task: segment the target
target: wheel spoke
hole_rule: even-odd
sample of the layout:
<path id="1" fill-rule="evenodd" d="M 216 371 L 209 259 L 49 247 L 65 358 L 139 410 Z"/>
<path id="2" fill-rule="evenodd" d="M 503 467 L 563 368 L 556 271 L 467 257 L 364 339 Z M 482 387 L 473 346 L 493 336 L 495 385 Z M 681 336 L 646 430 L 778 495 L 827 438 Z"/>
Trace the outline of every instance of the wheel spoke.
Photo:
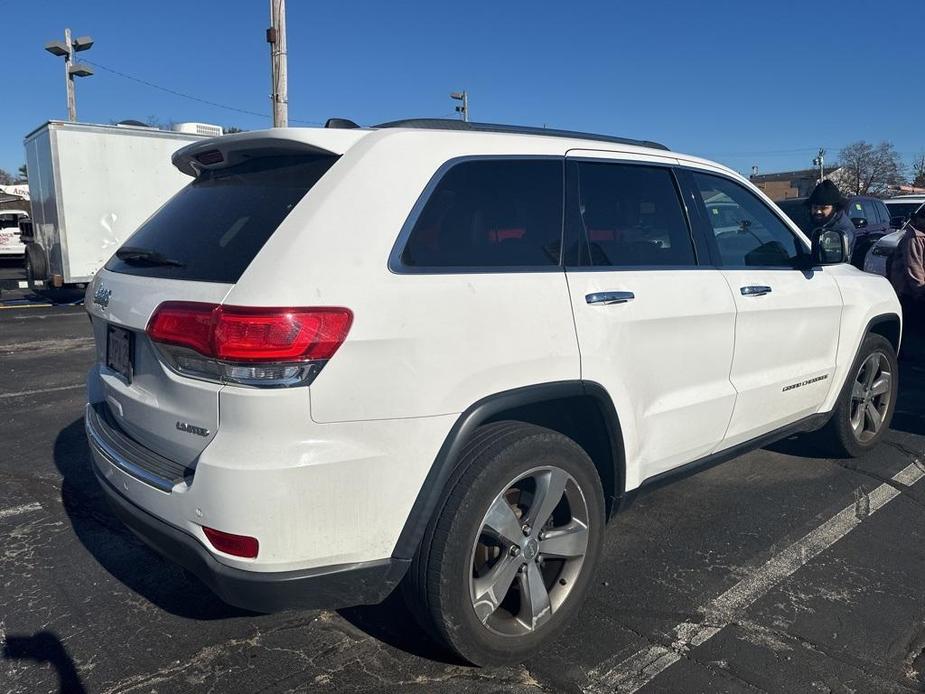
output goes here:
<path id="1" fill-rule="evenodd" d="M 534 630 L 543 624 L 551 617 L 552 611 L 548 592 L 545 585 L 542 572 L 536 562 L 528 562 L 526 570 L 519 574 L 521 593 L 521 612 L 518 618 L 527 628 Z"/>
<path id="2" fill-rule="evenodd" d="M 868 390 L 870 389 L 876 377 L 879 365 L 879 355 L 872 355 L 868 360 L 865 366 L 866 367 L 865 380 L 865 385 Z"/>
<path id="3" fill-rule="evenodd" d="M 855 381 L 852 391 L 852 400 L 863 400 L 865 396 L 866 392 L 865 386 L 859 381 Z"/>
<path id="4" fill-rule="evenodd" d="M 503 496 L 497 499 L 489 510 L 484 522 L 485 526 L 500 538 L 504 539 L 510 544 L 519 544 L 523 539 L 521 524 L 511 506 Z"/>
<path id="5" fill-rule="evenodd" d="M 574 520 L 566 527 L 545 531 L 544 539 L 539 542 L 539 554 L 546 557 L 563 558 L 581 557 L 586 553 L 588 540 L 588 529 L 581 521 Z"/>
<path id="6" fill-rule="evenodd" d="M 509 591 L 518 569 L 523 563 L 517 558 L 509 556 L 503 556 L 490 570 L 485 576 L 474 579 L 473 585 L 475 597 L 473 601 L 473 606 L 479 619 L 483 624 L 494 613 Z"/>
<path id="7" fill-rule="evenodd" d="M 533 500 L 527 514 L 529 525 L 533 528 L 535 534 L 546 523 L 559 503 L 564 493 L 568 478 L 565 472 L 556 468 L 545 472 L 536 477 L 536 489 Z"/>
<path id="8" fill-rule="evenodd" d="M 890 391 L 891 383 L 891 375 L 889 372 L 883 371 L 878 379 L 876 379 L 872 385 L 871 392 L 874 395 L 884 395 Z"/>
<path id="9" fill-rule="evenodd" d="M 874 407 L 873 403 L 869 403 L 866 408 L 866 414 L 871 424 L 871 431 L 876 432 L 879 430 L 882 422 L 882 418 L 878 410 Z"/>
<path id="10" fill-rule="evenodd" d="M 863 432 L 865 419 L 864 408 L 864 404 L 860 403 L 855 407 L 849 422 L 856 437 L 860 437 Z"/>

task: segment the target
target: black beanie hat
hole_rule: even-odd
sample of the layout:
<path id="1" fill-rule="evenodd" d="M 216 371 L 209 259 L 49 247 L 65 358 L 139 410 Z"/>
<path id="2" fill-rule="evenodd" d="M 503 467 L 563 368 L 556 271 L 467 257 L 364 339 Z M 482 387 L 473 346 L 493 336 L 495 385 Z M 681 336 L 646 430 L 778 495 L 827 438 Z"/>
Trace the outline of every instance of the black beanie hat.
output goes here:
<path id="1" fill-rule="evenodd" d="M 838 188 L 831 180 L 825 179 L 818 184 L 813 191 L 808 200 L 808 205 L 812 206 L 819 205 L 819 206 L 832 205 L 838 207 L 842 204 L 842 197 Z"/>

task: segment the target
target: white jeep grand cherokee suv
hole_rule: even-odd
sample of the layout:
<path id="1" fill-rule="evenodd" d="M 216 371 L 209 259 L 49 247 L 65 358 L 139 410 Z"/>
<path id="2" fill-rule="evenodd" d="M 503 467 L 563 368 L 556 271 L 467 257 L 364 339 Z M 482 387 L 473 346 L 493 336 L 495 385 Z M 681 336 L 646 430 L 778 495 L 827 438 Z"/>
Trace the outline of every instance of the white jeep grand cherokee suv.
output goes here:
<path id="1" fill-rule="evenodd" d="M 796 432 L 818 429 L 837 456 L 857 455 L 875 445 L 888 427 L 895 403 L 900 307 L 888 282 L 846 264 L 846 245 L 837 231 L 820 234 L 812 243 L 760 191 L 730 169 L 650 143 L 585 134 L 441 121 L 403 121 L 373 128 L 277 129 L 200 141 L 177 151 L 172 160 L 192 181 L 142 225 L 97 275 L 86 292 L 99 358 L 89 375 L 86 423 L 96 475 L 120 518 L 155 549 L 189 569 L 230 604 L 262 611 L 376 603 L 401 583 L 424 627 L 464 658 L 481 665 L 516 661 L 562 631 L 591 585 L 605 523 L 637 489 L 673 474 L 716 463 Z"/>

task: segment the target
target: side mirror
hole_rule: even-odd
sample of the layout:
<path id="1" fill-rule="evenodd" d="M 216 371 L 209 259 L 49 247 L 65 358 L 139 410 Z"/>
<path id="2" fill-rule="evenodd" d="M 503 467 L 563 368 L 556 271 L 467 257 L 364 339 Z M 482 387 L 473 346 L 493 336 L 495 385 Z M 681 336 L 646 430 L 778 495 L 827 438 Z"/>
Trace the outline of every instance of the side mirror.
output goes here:
<path id="1" fill-rule="evenodd" d="M 868 222 L 866 218 L 856 217 L 858 218 L 850 218 L 856 228 L 864 228 L 867 226 Z"/>
<path id="2" fill-rule="evenodd" d="M 843 232 L 829 229 L 818 229 L 813 232 L 812 239 L 812 254 L 813 262 L 818 265 L 834 265 L 849 262 L 850 256 L 848 238 Z"/>

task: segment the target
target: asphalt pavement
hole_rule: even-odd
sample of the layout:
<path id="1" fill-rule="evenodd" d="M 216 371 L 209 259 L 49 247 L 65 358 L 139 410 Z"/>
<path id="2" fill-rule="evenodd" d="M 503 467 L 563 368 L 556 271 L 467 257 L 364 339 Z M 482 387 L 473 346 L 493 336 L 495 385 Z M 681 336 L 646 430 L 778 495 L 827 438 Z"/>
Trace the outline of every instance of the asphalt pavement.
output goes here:
<path id="1" fill-rule="evenodd" d="M 146 548 L 110 513 L 92 475 L 82 422 L 84 374 L 94 359 L 88 321 L 80 306 L 50 307 L 34 298 L 0 305 L 0 636 L 0 692 L 287 692 L 291 691 L 402 692 L 907 692 L 925 688 L 925 366 L 902 363 L 898 411 L 886 442 L 864 458 L 848 461 L 817 456 L 804 440 L 788 440 L 647 493 L 609 526 L 599 577 L 579 618 L 560 640 L 521 665 L 481 670 L 455 661 L 432 645 L 412 623 L 396 595 L 380 606 L 259 616 L 223 605 L 200 582 Z"/>

